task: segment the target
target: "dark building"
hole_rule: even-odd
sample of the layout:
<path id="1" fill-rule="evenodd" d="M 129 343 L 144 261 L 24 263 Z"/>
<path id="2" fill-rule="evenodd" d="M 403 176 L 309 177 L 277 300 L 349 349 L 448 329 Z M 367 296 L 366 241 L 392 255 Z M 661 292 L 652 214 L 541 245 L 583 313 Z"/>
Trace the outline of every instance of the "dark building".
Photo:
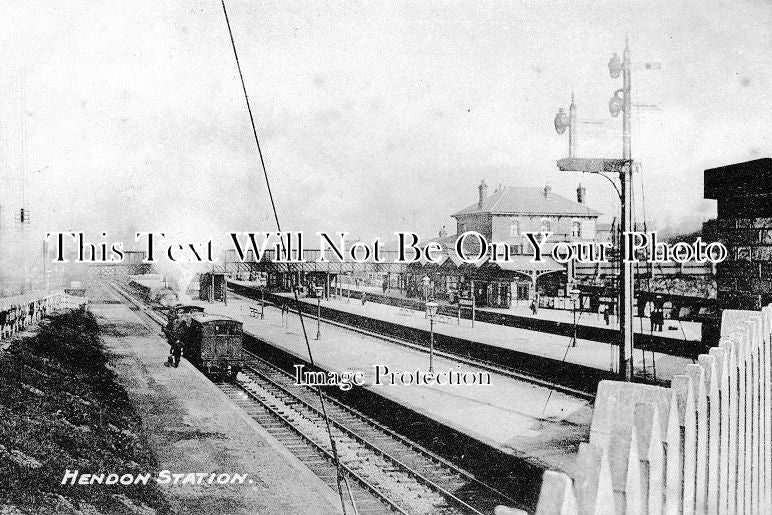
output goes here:
<path id="1" fill-rule="evenodd" d="M 214 272 L 208 272 L 200 275 L 199 280 L 199 299 L 211 302 L 218 301 L 222 301 L 226 300 L 225 296 L 227 295 L 225 285 L 226 278 L 224 273 Z"/>
<path id="2" fill-rule="evenodd" d="M 716 265 L 717 300 L 719 309 L 741 309 L 756 310 L 772 302 L 772 159 L 765 158 L 711 169 L 704 170 L 704 198 L 717 200 L 717 219 L 704 223 L 703 236 L 706 241 L 720 241 L 726 246 L 728 253 L 726 260 Z M 713 344 L 717 341 L 719 319 L 703 328 L 703 341 Z"/>

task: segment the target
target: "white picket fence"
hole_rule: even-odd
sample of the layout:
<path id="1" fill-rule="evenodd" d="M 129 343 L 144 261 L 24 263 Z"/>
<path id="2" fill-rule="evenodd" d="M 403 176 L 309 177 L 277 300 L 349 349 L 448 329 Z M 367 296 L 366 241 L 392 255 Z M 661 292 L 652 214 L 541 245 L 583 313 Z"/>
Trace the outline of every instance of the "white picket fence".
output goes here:
<path id="1" fill-rule="evenodd" d="M 43 315 L 59 309 L 75 309 L 88 302 L 87 298 L 68 295 L 60 292 L 49 294 L 30 294 L 0 298 L 0 316 L 0 332 L 0 340 L 11 338 L 19 332 L 24 330 L 31 324 L 38 322 Z"/>
<path id="2" fill-rule="evenodd" d="M 760 312 L 729 310 L 723 313 L 720 344 L 698 358 L 698 362 L 686 366 L 683 374 L 674 377 L 670 388 L 611 381 L 601 382 L 598 390 L 589 441 L 581 444 L 574 479 L 560 472 L 545 471 L 536 513 L 540 515 L 559 514 L 703 514 L 770 514 L 772 509 L 772 310 L 771 305 Z M 502 507 L 496 513 L 516 513 Z"/>

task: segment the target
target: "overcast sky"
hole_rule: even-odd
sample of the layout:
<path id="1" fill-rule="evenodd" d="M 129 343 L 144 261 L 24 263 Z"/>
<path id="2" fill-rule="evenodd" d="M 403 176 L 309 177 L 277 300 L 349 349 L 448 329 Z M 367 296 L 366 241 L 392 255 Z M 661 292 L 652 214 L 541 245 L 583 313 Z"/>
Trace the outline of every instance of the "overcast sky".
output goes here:
<path id="1" fill-rule="evenodd" d="M 476 201 L 478 183 L 544 187 L 573 198 L 578 181 L 587 185 L 588 204 L 610 215 L 616 211 L 613 190 L 602 178 L 557 173 L 554 161 L 566 155 L 568 138 L 556 134 L 552 125 L 557 108 L 568 105 L 574 90 L 581 122 L 578 135 L 579 155 L 617 157 L 621 154 L 621 119 L 610 119 L 606 102 L 622 80 L 609 78 L 607 64 L 612 52 L 621 53 L 628 35 L 634 62 L 661 61 L 660 71 L 633 70 L 633 103 L 658 106 L 633 112 L 633 157 L 644 164 L 635 190 L 644 189 L 648 219 L 662 228 L 682 223 L 690 229 L 714 214 L 713 202 L 702 200 L 702 172 L 706 168 L 770 155 L 772 3 L 766 2 L 516 2 L 372 2 L 244 1 L 226 0 L 282 225 L 291 230 L 347 230 L 367 238 L 414 227 L 432 237 L 443 223 L 452 228 L 450 213 Z M 34 219 L 27 235 L 62 229 L 106 230 L 118 234 L 134 229 L 183 230 L 202 237 L 228 230 L 272 230 L 274 226 L 226 28 L 220 1 L 4 1 L 0 8 L 0 180 L 5 238 L 9 238 L 11 211 L 22 204 L 22 168 L 28 207 Z"/>

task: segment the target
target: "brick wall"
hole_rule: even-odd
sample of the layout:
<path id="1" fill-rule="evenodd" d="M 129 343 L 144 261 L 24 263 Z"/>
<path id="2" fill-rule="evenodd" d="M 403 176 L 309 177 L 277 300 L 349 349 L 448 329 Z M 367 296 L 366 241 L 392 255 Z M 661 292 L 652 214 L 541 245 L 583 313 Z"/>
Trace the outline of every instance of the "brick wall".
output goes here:
<path id="1" fill-rule="evenodd" d="M 706 170 L 704 177 L 705 197 L 717 200 L 718 219 L 704 224 L 703 232 L 707 238 L 722 242 L 728 249 L 727 259 L 716 267 L 718 305 L 722 309 L 758 309 L 772 301 L 772 160 L 767 158 Z"/>
<path id="2" fill-rule="evenodd" d="M 727 259 L 716 266 L 719 306 L 723 309 L 757 309 L 766 304 L 772 302 L 772 218 L 732 218 L 728 219 L 718 219 L 706 225 L 706 230 L 714 234 L 715 240 L 723 242 L 729 251 Z"/>

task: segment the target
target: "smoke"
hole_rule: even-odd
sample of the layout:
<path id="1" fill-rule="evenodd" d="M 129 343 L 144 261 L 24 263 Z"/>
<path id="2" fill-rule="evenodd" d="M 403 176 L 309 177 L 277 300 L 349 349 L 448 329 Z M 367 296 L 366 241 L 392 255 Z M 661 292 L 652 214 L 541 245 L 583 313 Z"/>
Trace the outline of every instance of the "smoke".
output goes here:
<path id="1" fill-rule="evenodd" d="M 705 200 L 699 203 L 695 211 L 681 215 L 677 218 L 669 218 L 659 226 L 658 235 L 663 239 L 672 238 L 692 234 L 696 232 L 701 232 L 703 223 L 708 220 L 716 217 L 716 205 L 715 201 Z"/>

